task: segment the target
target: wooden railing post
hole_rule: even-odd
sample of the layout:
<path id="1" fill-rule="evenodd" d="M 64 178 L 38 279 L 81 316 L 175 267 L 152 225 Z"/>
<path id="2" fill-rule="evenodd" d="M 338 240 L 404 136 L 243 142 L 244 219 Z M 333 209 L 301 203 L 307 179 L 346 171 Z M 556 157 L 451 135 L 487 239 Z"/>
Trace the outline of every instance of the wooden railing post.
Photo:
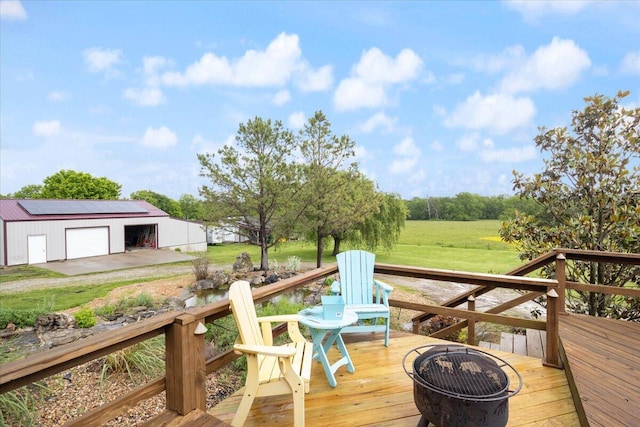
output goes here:
<path id="1" fill-rule="evenodd" d="M 200 330 L 205 326 L 199 324 L 194 316 L 190 314 L 184 314 L 177 317 L 172 325 L 167 327 L 166 340 L 166 401 L 167 409 L 175 411 L 183 416 L 195 409 L 206 410 L 206 367 L 204 351 L 204 335 Z"/>
<path id="2" fill-rule="evenodd" d="M 543 365 L 558 368 L 562 368 L 562 366 L 559 355 L 558 316 L 558 304 L 559 296 L 557 292 L 553 287 L 547 293 L 547 308 L 546 331 L 546 339 L 547 343 L 546 356 Z"/>
<path id="3" fill-rule="evenodd" d="M 560 252 L 556 256 L 556 279 L 558 282 L 558 312 L 562 314 L 566 314 L 566 304 L 565 300 L 566 292 L 565 294 L 566 286 L 566 258 L 565 254 Z"/>
<path id="4" fill-rule="evenodd" d="M 468 320 L 467 333 L 467 343 L 471 345 L 475 345 L 475 321 L 471 319 Z M 467 307 L 468 311 L 475 311 L 475 298 L 472 294 L 467 299 Z"/>

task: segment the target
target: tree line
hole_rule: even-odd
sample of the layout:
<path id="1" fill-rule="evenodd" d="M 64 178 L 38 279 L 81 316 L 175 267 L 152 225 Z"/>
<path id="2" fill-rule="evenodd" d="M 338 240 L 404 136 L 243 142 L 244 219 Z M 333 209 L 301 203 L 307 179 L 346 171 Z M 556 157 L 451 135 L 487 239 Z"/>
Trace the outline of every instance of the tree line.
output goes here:
<path id="1" fill-rule="evenodd" d="M 416 197 L 405 201 L 407 208 L 409 220 L 439 220 L 462 221 L 472 221 L 489 219 L 496 220 L 506 220 L 515 216 L 517 211 L 536 216 L 542 210 L 542 206 L 533 198 L 527 197 L 499 195 L 500 196 L 484 196 L 467 192 L 462 192 L 453 197 L 430 197 L 422 198 Z"/>

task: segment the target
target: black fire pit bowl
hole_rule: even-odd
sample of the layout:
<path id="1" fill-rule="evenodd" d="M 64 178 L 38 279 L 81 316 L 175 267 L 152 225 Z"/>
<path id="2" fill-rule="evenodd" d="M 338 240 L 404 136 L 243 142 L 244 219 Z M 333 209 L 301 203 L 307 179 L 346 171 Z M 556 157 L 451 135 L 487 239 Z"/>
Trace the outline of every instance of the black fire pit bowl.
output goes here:
<path id="1" fill-rule="evenodd" d="M 508 420 L 508 398 L 516 394 L 522 388 L 522 379 L 515 369 L 508 363 L 488 353 L 458 345 L 432 345 L 415 348 L 403 357 L 403 366 L 408 376 L 413 379 L 415 403 L 422 416 L 418 427 L 426 427 L 430 422 L 439 427 L 504 427 Z M 407 357 L 416 355 L 411 370 L 407 370 Z M 518 381 L 516 389 L 510 389 L 510 375 Z"/>

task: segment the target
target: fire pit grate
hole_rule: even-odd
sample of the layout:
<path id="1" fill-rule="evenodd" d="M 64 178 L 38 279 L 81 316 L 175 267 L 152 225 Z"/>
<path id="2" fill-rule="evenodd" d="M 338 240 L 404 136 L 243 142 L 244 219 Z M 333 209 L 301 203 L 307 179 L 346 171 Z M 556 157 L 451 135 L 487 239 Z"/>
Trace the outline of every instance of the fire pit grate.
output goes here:
<path id="1" fill-rule="evenodd" d="M 496 362 L 465 349 L 461 351 L 452 351 L 448 348 L 445 352 L 432 354 L 420 360 L 419 366 L 416 365 L 419 377 L 429 386 L 445 394 L 451 394 L 459 398 L 490 398 L 498 395 L 502 398 L 509 385 L 509 379 Z"/>
<path id="2" fill-rule="evenodd" d="M 516 394 L 522 388 L 522 379 L 515 369 L 506 362 L 488 353 L 458 345 L 432 345 L 417 348 L 406 354 L 403 360 L 403 366 L 407 375 L 413 379 L 415 403 L 422 415 L 419 426 L 426 426 L 431 422 L 438 426 L 505 426 L 508 419 L 508 398 Z M 412 355 L 416 355 L 411 371 L 407 367 L 407 358 Z M 510 390 L 510 378 L 516 378 L 518 383 L 516 389 Z"/>

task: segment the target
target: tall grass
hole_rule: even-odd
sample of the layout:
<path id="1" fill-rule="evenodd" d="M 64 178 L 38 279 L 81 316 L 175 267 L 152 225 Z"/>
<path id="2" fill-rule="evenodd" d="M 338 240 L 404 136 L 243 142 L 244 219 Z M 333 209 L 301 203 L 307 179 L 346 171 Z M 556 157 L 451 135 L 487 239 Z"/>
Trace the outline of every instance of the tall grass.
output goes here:
<path id="1" fill-rule="evenodd" d="M 43 402 L 43 396 L 48 390 L 41 381 L 4 393 L 0 394 L 0 427 L 10 426 L 15 427 L 36 425 L 36 411 L 33 409 Z M 13 339 L 0 339 L 0 365 L 24 357 L 23 353 L 15 349 L 13 343 Z"/>

